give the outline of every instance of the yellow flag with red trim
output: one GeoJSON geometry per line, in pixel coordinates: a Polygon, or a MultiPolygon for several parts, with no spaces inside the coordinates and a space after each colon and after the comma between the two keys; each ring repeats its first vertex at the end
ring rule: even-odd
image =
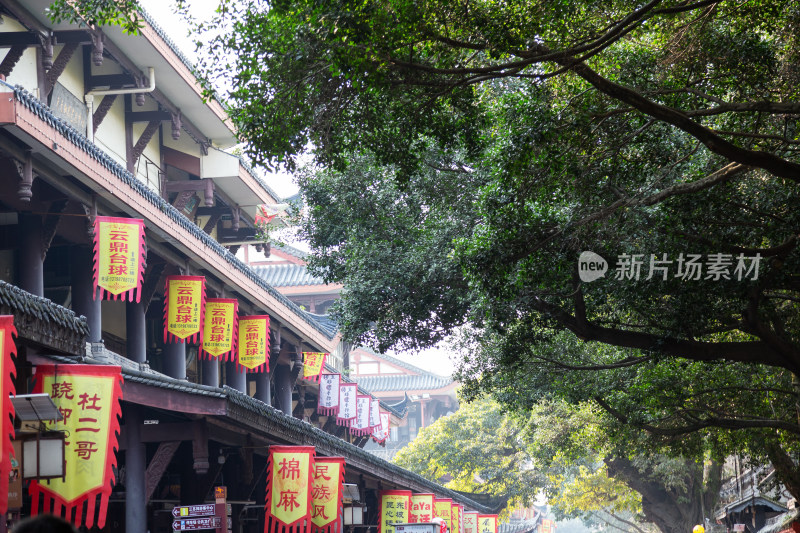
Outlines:
{"type": "Polygon", "coordinates": [[[313,446],[270,446],[268,464],[267,480],[265,533],[298,533],[303,530],[310,532],[312,500],[311,496],[312,476],[315,459],[315,450],[313,446]]]}
{"type": "Polygon", "coordinates": [[[317,457],[315,461],[312,479],[312,504],[311,521],[315,530],[327,533],[338,533],[341,525],[342,493],[342,484],[344,483],[345,463],[345,457],[317,457]]]}
{"type": "Polygon", "coordinates": [[[380,520],[378,526],[379,533],[394,533],[395,529],[394,525],[398,523],[408,523],[411,504],[412,491],[398,490],[379,491],[380,501],[380,520]]]}

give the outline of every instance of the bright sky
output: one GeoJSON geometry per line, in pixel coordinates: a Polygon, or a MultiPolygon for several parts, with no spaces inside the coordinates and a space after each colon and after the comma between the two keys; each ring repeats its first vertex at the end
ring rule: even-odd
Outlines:
{"type": "MultiPolygon", "coordinates": [[[[168,32],[170,38],[189,59],[196,60],[195,46],[189,35],[189,29],[183,18],[175,13],[175,2],[171,0],[139,0],[140,3],[162,29],[168,32]]],[[[451,361],[448,350],[435,348],[417,354],[389,352],[391,355],[426,370],[448,377],[454,371],[454,363],[451,361]]],[[[291,174],[264,174],[265,181],[279,194],[284,197],[291,196],[299,190],[294,183],[291,174]]],[[[208,19],[213,12],[217,2],[206,0],[196,0],[189,5],[193,16],[200,20],[208,19]]]]}

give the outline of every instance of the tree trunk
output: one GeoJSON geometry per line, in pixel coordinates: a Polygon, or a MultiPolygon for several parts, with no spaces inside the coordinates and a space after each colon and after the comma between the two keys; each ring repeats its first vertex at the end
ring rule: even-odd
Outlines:
{"type": "Polygon", "coordinates": [[[605,459],[609,475],[623,482],[641,495],[643,512],[647,521],[654,523],[662,533],[686,533],[692,531],[693,526],[703,523],[702,509],[703,487],[703,466],[687,461],[686,493],[666,488],[651,471],[642,472],[626,458],[614,457],[605,459]]]}

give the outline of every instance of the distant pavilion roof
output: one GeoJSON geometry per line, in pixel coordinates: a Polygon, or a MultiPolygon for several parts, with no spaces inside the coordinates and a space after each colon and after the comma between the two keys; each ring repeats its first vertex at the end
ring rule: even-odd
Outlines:
{"type": "Polygon", "coordinates": [[[283,264],[252,266],[253,269],[265,282],[274,287],[314,286],[326,284],[323,279],[310,274],[307,267],[303,265],[291,264],[281,263],[283,264]]]}

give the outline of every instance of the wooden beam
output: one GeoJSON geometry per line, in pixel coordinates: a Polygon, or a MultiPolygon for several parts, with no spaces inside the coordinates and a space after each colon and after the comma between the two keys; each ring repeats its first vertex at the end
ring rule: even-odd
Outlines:
{"type": "Polygon", "coordinates": [[[155,120],[150,122],[149,123],[132,149],[132,161],[130,162],[130,168],[128,170],[132,172],[138,160],[149,142],[160,126],[160,121],[155,120]]]}
{"type": "Polygon", "coordinates": [[[118,95],[111,94],[113,95],[105,95],[93,114],[92,120],[93,124],[93,131],[96,132],[98,128],[112,107],[118,95]]]}
{"type": "MultiPolygon", "coordinates": [[[[90,74],[88,78],[87,91],[92,89],[104,87],[113,87],[124,88],[130,86],[131,88],[136,87],[136,80],[132,75],[126,74],[114,74],[98,75],[90,74]]],[[[91,56],[87,49],[86,57],[88,57],[91,61],[91,56]]]]}
{"type": "Polygon", "coordinates": [[[132,111],[126,114],[126,119],[133,123],[141,122],[164,121],[171,121],[171,115],[169,112],[159,111],[142,111],[134,112],[132,111]]]}
{"type": "Polygon", "coordinates": [[[150,303],[158,287],[163,286],[164,282],[166,263],[161,263],[153,264],[148,261],[148,264],[142,288],[141,299],[145,314],[147,311],[150,303]]]}
{"type": "Polygon", "coordinates": [[[53,203],[43,221],[42,250],[42,260],[44,261],[50,246],[58,228],[58,225],[62,218],[62,215],[67,205],[68,201],[66,198],[53,203]]]}
{"type": "Polygon", "coordinates": [[[149,502],[158,484],[181,443],[180,441],[169,441],[160,443],[155,455],[148,466],[146,471],[145,492],[145,503],[149,502]]]}
{"type": "Polygon", "coordinates": [[[4,78],[8,77],[26,49],[26,45],[15,45],[10,48],[0,65],[0,74],[4,78]]]}
{"type": "Polygon", "coordinates": [[[56,82],[66,67],[75,51],[78,49],[79,43],[71,42],[64,45],[57,57],[53,62],[52,66],[46,74],[45,77],[45,97],[50,94],[56,82]]]}
{"type": "Polygon", "coordinates": [[[39,45],[40,43],[38,36],[32,32],[0,32],[0,47],[15,47],[22,46],[23,49],[29,46],[39,45]]]}

